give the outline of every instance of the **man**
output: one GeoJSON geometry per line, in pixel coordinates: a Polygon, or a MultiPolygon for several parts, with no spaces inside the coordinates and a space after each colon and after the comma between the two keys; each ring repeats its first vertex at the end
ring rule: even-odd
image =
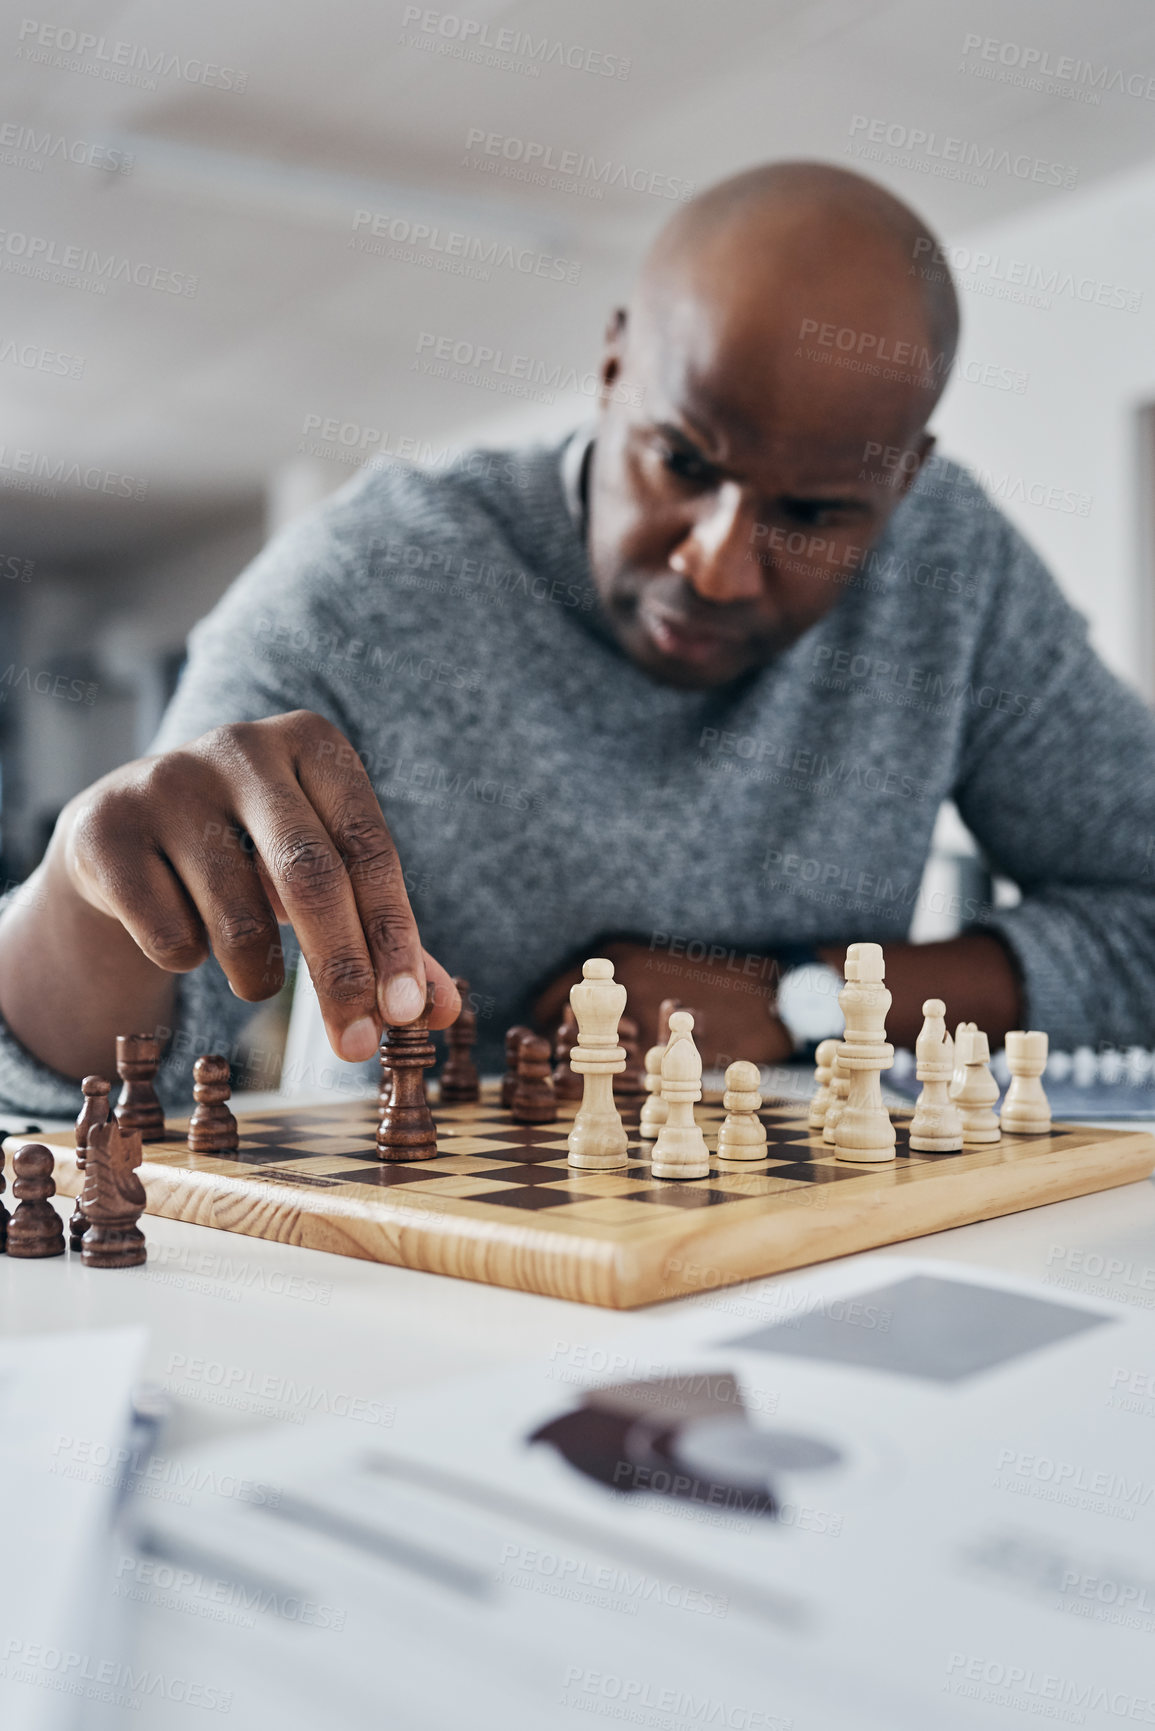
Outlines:
{"type": "Polygon", "coordinates": [[[66,808],[42,866],[0,920],[0,1093],[26,1109],[70,1109],[74,1077],[109,1069],[117,1031],[175,1027],[173,1089],[199,1049],[227,1049],[248,1009],[281,984],[279,923],[290,922],[313,977],[334,1051],[353,1061],[370,1057],[385,1021],[411,1021],[434,983],[439,1027],[458,1007],[447,971],[471,978],[490,1059],[508,1021],[555,1018],[582,955],[610,953],[648,1035],[659,999],[672,993],[703,1011],[708,1055],[779,1058],[822,1019],[786,1009],[800,958],[838,967],[846,942],[867,937],[885,943],[894,1038],[912,1044],[926,995],[1000,1039],[1009,1026],[1045,1027],[1057,1043],[1149,1040],[1155,1020],[1155,906],[1142,870],[1155,819],[1155,726],[1140,702],[1103,668],[1042,564],[963,472],[935,457],[927,428],[958,334],[955,293],[918,218],[875,185],[834,169],[797,163],[754,170],[716,187],[675,216],[647,259],[629,309],[610,321],[596,438],[516,453],[479,453],[449,474],[374,471],[271,544],[194,633],[188,667],[151,756],[107,776],[66,808]],[[905,940],[938,806],[948,796],[1025,899],[950,942],[912,948],[905,940]]]}

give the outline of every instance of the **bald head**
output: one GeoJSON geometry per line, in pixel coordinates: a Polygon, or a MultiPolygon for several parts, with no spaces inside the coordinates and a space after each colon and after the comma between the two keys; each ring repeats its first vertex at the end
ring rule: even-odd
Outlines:
{"type": "Polygon", "coordinates": [[[630,304],[611,321],[603,367],[605,389],[589,487],[591,563],[609,618],[624,649],[658,679],[689,686],[719,685],[770,662],[835,605],[886,523],[934,444],[925,425],[946,381],[958,336],[957,298],[936,243],[917,215],[883,189],[853,174],[819,164],[795,163],[756,168],[715,186],[681,210],[660,234],[645,260],[630,304]]]}
{"type": "Polygon", "coordinates": [[[943,257],[936,238],[914,211],[877,184],[858,175],[823,164],[800,162],[763,165],[723,181],[690,203],[664,227],[643,264],[631,310],[639,318],[668,319],[682,297],[704,292],[716,301],[721,287],[742,304],[768,312],[790,292],[843,316],[839,329],[860,327],[866,339],[868,319],[906,330],[908,343],[931,361],[928,383],[936,399],[944,384],[957,347],[960,308],[946,265],[926,267],[925,259],[943,257]]]}

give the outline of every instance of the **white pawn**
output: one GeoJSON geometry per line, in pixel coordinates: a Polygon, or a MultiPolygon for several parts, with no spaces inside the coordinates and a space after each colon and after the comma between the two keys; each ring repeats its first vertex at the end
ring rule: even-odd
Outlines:
{"type": "Polygon", "coordinates": [[[644,1079],[647,1095],[641,1109],[638,1135],[642,1140],[654,1140],[667,1117],[667,1106],[661,1094],[661,1066],[666,1047],[660,1044],[650,1047],[645,1056],[645,1074],[644,1079]]]}
{"type": "Polygon", "coordinates": [[[1042,1085],[1041,1077],[1046,1067],[1049,1043],[1047,1033],[1038,1031],[1013,1031],[1006,1034],[1005,1051],[1012,1078],[1004,1099],[999,1121],[1003,1131],[1022,1134],[1046,1134],[1051,1128],[1051,1109],[1042,1085]]]}
{"type": "Polygon", "coordinates": [[[954,1069],[954,1047],[945,1023],[945,1005],[941,999],[929,999],[923,1005],[924,1024],[916,1043],[916,1078],[924,1083],[909,1128],[909,1147],[916,1152],[952,1153],[961,1151],[963,1144],[963,1124],[960,1110],[947,1093],[954,1069]]]}
{"type": "Polygon", "coordinates": [[[857,1163],[887,1162],[896,1159],[896,1131],[881,1096],[881,1073],[893,1063],[893,1047],[885,1040],[885,1017],[892,998],[884,983],[884,958],[880,944],[861,942],[848,946],[845,965],[846,984],[838,997],[845,1019],[845,1033],[840,1053],[843,1066],[850,1074],[849,1090],[833,1131],[837,1159],[857,1163]]]}
{"type": "Polygon", "coordinates": [[[694,1117],[694,1105],[701,1097],[702,1060],[692,1039],[693,1015],[680,1009],[672,1014],[670,1020],[670,1039],[662,1059],[662,1097],[667,1106],[667,1120],[660,1128],[653,1150],[651,1169],[653,1177],[667,1179],[692,1179],[710,1175],[709,1153],[703,1134],[694,1117]]]}
{"type": "Polygon", "coordinates": [[[758,1115],[762,1105],[759,1068],[755,1063],[740,1060],[729,1065],[725,1073],[726,1090],[723,1096],[723,1105],[727,1113],[718,1134],[717,1151],[719,1157],[729,1160],[764,1160],[767,1156],[767,1132],[758,1115]]]}
{"type": "Polygon", "coordinates": [[[850,1084],[850,1072],[844,1061],[844,1045],[842,1041],[837,1041],[831,1068],[830,1099],[823,1126],[823,1142],[833,1146],[838,1122],[845,1106],[850,1084]]]}
{"type": "Polygon", "coordinates": [[[578,1038],[569,1056],[570,1067],[584,1078],[583,1098],[568,1138],[568,1165],[582,1170],[612,1170],[627,1165],[628,1140],[613,1095],[612,1077],[625,1069],[627,1054],[617,1040],[617,1026],[626,1004],[626,987],[614,980],[612,963],[603,957],[585,961],[582,980],[571,989],[570,1000],[578,1026],[578,1038]]]}
{"type": "Polygon", "coordinates": [[[999,1122],[992,1108],[998,1099],[999,1088],[989,1068],[989,1046],[987,1036],[973,1023],[961,1024],[962,1042],[961,1055],[956,1041],[956,1066],[960,1056],[965,1068],[962,1088],[952,1084],[951,1097],[962,1113],[964,1146],[985,1145],[1001,1141],[999,1122]]]}
{"type": "Polygon", "coordinates": [[[948,1091],[951,1098],[955,1098],[964,1085],[966,1078],[966,1061],[964,1056],[966,1048],[966,1035],[974,1025],[964,1021],[957,1024],[954,1039],[954,1069],[948,1091]]]}
{"type": "Polygon", "coordinates": [[[815,1055],[817,1090],[810,1103],[808,1122],[809,1130],[820,1131],[824,1128],[827,1112],[831,1102],[831,1083],[835,1056],[839,1043],[837,1039],[825,1039],[818,1044],[815,1055]]]}

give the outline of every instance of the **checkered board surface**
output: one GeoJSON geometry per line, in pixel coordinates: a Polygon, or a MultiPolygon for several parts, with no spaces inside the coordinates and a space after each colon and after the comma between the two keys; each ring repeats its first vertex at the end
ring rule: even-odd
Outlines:
{"type": "MultiPolygon", "coordinates": [[[[691,1182],[658,1181],[649,1176],[649,1144],[637,1139],[637,1104],[621,1108],[630,1139],[628,1165],[604,1174],[569,1169],[565,1141],[576,1106],[563,1103],[558,1123],[525,1128],[514,1123],[488,1090],[481,1104],[434,1107],[439,1153],[435,1160],[384,1165],[374,1157],[375,1110],[372,1101],[283,1108],[240,1117],[241,1147],[236,1155],[194,1156],[183,1142],[184,1124],[171,1126],[174,1140],[146,1146],[142,1172],[152,1213],[341,1253],[618,1307],[630,1306],[805,1264],[1147,1176],[1155,1162],[1155,1139],[1148,1135],[1059,1125],[1044,1137],[1004,1137],[999,1144],[954,1155],[914,1154],[908,1147],[906,1113],[895,1112],[897,1159],[872,1167],[844,1163],[807,1126],[805,1101],[769,1101],[761,1115],[769,1138],[765,1161],[725,1163],[713,1152],[723,1113],[718,1096],[708,1096],[696,1110],[712,1153],[710,1177],[691,1182]]],[[[72,1138],[60,1136],[57,1187],[70,1194],[81,1182],[66,1154],[72,1138]]]]}

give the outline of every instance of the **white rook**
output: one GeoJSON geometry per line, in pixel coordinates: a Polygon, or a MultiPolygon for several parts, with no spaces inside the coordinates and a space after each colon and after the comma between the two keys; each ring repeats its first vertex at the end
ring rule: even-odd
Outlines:
{"type": "Polygon", "coordinates": [[[1051,1125],[1051,1111],[1041,1080],[1048,1058],[1048,1035],[1040,1031],[1010,1031],[1005,1036],[1005,1054],[1012,1078],[1003,1103],[999,1122],[1004,1131],[1022,1134],[1047,1134],[1051,1125]]]}

